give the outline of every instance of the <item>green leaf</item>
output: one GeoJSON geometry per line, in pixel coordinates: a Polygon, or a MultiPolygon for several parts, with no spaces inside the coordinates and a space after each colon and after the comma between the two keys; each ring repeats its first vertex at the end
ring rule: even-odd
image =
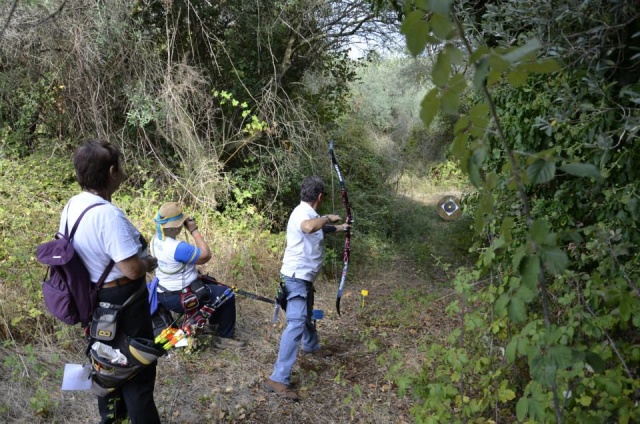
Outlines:
{"type": "Polygon", "coordinates": [[[523,259],[520,265],[521,278],[523,285],[531,290],[535,290],[537,286],[538,279],[540,274],[540,258],[536,255],[532,255],[523,259]]]}
{"type": "Polygon", "coordinates": [[[598,168],[592,164],[582,163],[571,163],[569,164],[565,164],[559,167],[563,171],[569,174],[581,177],[589,177],[597,179],[601,179],[602,177],[598,168]]]}
{"type": "Polygon", "coordinates": [[[544,60],[532,63],[522,64],[523,68],[530,72],[543,74],[548,73],[556,72],[561,70],[561,68],[557,61],[553,59],[544,60]]]}
{"type": "Polygon", "coordinates": [[[428,8],[435,13],[444,15],[448,15],[450,11],[451,5],[453,2],[453,0],[428,0],[428,8]]]}
{"type": "Polygon", "coordinates": [[[525,42],[525,44],[503,55],[503,59],[511,63],[513,63],[520,60],[539,49],[543,45],[536,39],[530,39],[525,42]]]}
{"type": "Polygon", "coordinates": [[[540,352],[531,357],[529,362],[531,375],[533,379],[548,387],[552,385],[555,381],[557,372],[558,371],[556,363],[546,355],[540,352]]]}
{"type": "Polygon", "coordinates": [[[435,36],[443,40],[448,39],[450,35],[453,31],[453,26],[448,17],[448,13],[446,14],[434,13],[431,17],[429,21],[430,26],[435,36]]]}
{"type": "Polygon", "coordinates": [[[474,88],[479,91],[483,86],[487,77],[489,67],[488,58],[482,58],[476,65],[473,81],[474,88]]]}
{"type": "Polygon", "coordinates": [[[571,348],[563,345],[557,345],[550,348],[548,353],[550,358],[556,365],[559,369],[563,370],[569,367],[573,364],[572,360],[573,356],[571,348]]]}
{"type": "Polygon", "coordinates": [[[492,172],[488,173],[485,179],[486,187],[488,190],[492,190],[496,188],[498,183],[498,176],[495,172],[492,172]]]}
{"type": "Polygon", "coordinates": [[[525,321],[527,317],[527,313],[526,306],[523,300],[516,296],[515,296],[510,299],[508,310],[508,315],[511,320],[516,324],[525,321]]]}
{"type": "Polygon", "coordinates": [[[509,83],[514,87],[519,87],[525,84],[527,80],[529,73],[520,69],[517,69],[512,71],[507,74],[507,79],[509,83]]]}
{"type": "Polygon", "coordinates": [[[467,172],[466,164],[467,164],[470,153],[467,147],[468,136],[467,133],[462,133],[457,135],[454,139],[450,148],[451,154],[461,163],[463,168],[463,172],[467,172]]]}
{"type": "Polygon", "coordinates": [[[519,298],[526,304],[530,303],[536,297],[537,291],[528,287],[522,284],[515,295],[519,298]]]}
{"type": "Polygon", "coordinates": [[[420,117],[427,128],[431,123],[436,115],[439,109],[440,105],[440,99],[438,98],[439,90],[436,88],[434,88],[424,97],[421,103],[420,117]]]}
{"type": "Polygon", "coordinates": [[[567,255],[564,251],[557,247],[543,246],[541,249],[541,255],[545,268],[553,275],[559,274],[566,269],[569,263],[569,260],[567,255]]]}
{"type": "Polygon", "coordinates": [[[543,219],[536,219],[531,225],[529,232],[531,239],[539,245],[547,244],[548,236],[550,232],[550,228],[548,222],[543,219]]]}
{"type": "Polygon", "coordinates": [[[524,420],[527,416],[529,408],[529,403],[528,398],[523,396],[518,401],[516,405],[516,415],[519,421],[524,421],[524,420]]]}
{"type": "Polygon", "coordinates": [[[492,215],[494,211],[494,206],[495,200],[492,193],[488,190],[484,190],[482,196],[478,209],[479,213],[486,215],[492,215]]]}
{"type": "Polygon", "coordinates": [[[606,368],[606,364],[604,360],[603,360],[601,356],[593,352],[587,352],[586,357],[586,361],[596,373],[603,373],[606,368]]]}
{"type": "Polygon", "coordinates": [[[503,388],[501,387],[498,394],[498,398],[500,402],[506,402],[515,399],[515,392],[512,390],[507,388],[503,388]]]}
{"type": "Polygon", "coordinates": [[[457,121],[454,127],[454,134],[457,135],[462,132],[467,131],[470,125],[470,120],[468,116],[461,116],[457,121]]]}
{"type": "Polygon", "coordinates": [[[480,167],[484,162],[486,158],[487,150],[487,146],[481,146],[473,151],[467,162],[468,164],[468,172],[471,183],[478,187],[478,188],[482,186],[482,180],[480,174],[480,167]]]}
{"type": "Polygon", "coordinates": [[[441,51],[438,55],[438,57],[434,66],[431,74],[433,82],[436,86],[441,87],[445,86],[448,81],[450,70],[450,63],[448,57],[441,51]]]}
{"type": "Polygon", "coordinates": [[[456,47],[455,45],[451,44],[447,44],[444,49],[446,53],[449,58],[450,63],[454,64],[455,65],[459,65],[463,64],[464,60],[464,55],[461,50],[456,47]]]}
{"type": "Polygon", "coordinates": [[[458,111],[462,95],[466,86],[466,81],[462,74],[455,74],[448,82],[447,87],[442,91],[441,100],[441,108],[443,112],[452,115],[458,115],[458,111]]]}
{"type": "Polygon", "coordinates": [[[512,363],[514,362],[516,357],[518,344],[519,337],[513,337],[507,345],[505,352],[506,357],[509,362],[512,363]]]}
{"type": "Polygon", "coordinates": [[[542,184],[547,182],[551,180],[555,177],[555,162],[553,159],[547,160],[541,158],[537,158],[527,169],[527,174],[532,184],[542,184]]]}
{"type": "Polygon", "coordinates": [[[503,219],[500,230],[500,233],[507,243],[511,243],[512,238],[511,231],[515,221],[513,217],[507,217],[503,219]]]}
{"type": "Polygon", "coordinates": [[[408,13],[402,23],[400,31],[406,38],[407,47],[413,56],[419,55],[424,49],[427,43],[429,37],[430,29],[428,22],[422,18],[425,18],[425,13],[421,11],[413,11],[408,13]]]}

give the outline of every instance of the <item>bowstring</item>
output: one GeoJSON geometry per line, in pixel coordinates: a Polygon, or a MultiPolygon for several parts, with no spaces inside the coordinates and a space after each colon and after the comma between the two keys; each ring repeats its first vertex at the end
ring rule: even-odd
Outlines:
{"type": "MultiPolygon", "coordinates": [[[[335,204],[335,187],[334,183],[335,179],[335,172],[334,165],[330,156],[329,165],[329,170],[331,178],[331,206],[332,214],[335,214],[336,209],[335,204]]],[[[332,261],[332,265],[331,269],[333,274],[334,282],[339,282],[338,278],[338,268],[337,261],[338,255],[336,247],[336,237],[331,237],[332,241],[332,249],[334,253],[335,257],[332,261]]],[[[329,283],[333,283],[330,280],[329,283]]]]}

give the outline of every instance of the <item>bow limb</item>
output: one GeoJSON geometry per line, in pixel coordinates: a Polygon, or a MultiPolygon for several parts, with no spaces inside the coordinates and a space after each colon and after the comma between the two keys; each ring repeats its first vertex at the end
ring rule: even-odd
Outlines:
{"type": "MultiPolygon", "coordinates": [[[[329,151],[331,162],[337,174],[340,186],[342,199],[346,212],[345,223],[350,226],[352,222],[351,210],[344,177],[337,162],[334,151],[334,144],[333,140],[330,140],[329,151]]],[[[338,315],[341,315],[340,310],[340,302],[346,281],[350,258],[350,237],[351,233],[350,228],[346,228],[345,241],[343,253],[343,267],[337,294],[336,303],[336,308],[338,315]]]]}

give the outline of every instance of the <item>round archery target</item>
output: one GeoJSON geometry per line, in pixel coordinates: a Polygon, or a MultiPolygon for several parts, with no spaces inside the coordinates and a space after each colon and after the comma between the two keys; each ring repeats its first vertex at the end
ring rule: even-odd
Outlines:
{"type": "Polygon", "coordinates": [[[438,213],[440,217],[446,220],[455,220],[461,215],[462,211],[460,205],[460,201],[453,196],[445,196],[438,202],[437,209],[438,213]]]}

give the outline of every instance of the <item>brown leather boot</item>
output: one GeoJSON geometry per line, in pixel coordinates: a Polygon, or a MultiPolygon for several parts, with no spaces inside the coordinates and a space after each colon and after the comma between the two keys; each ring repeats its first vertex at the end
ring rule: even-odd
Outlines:
{"type": "Polygon", "coordinates": [[[299,395],[295,391],[291,389],[287,385],[272,380],[269,378],[265,380],[263,385],[265,390],[269,392],[274,393],[278,396],[288,400],[295,401],[299,401],[300,399],[299,395]]]}

